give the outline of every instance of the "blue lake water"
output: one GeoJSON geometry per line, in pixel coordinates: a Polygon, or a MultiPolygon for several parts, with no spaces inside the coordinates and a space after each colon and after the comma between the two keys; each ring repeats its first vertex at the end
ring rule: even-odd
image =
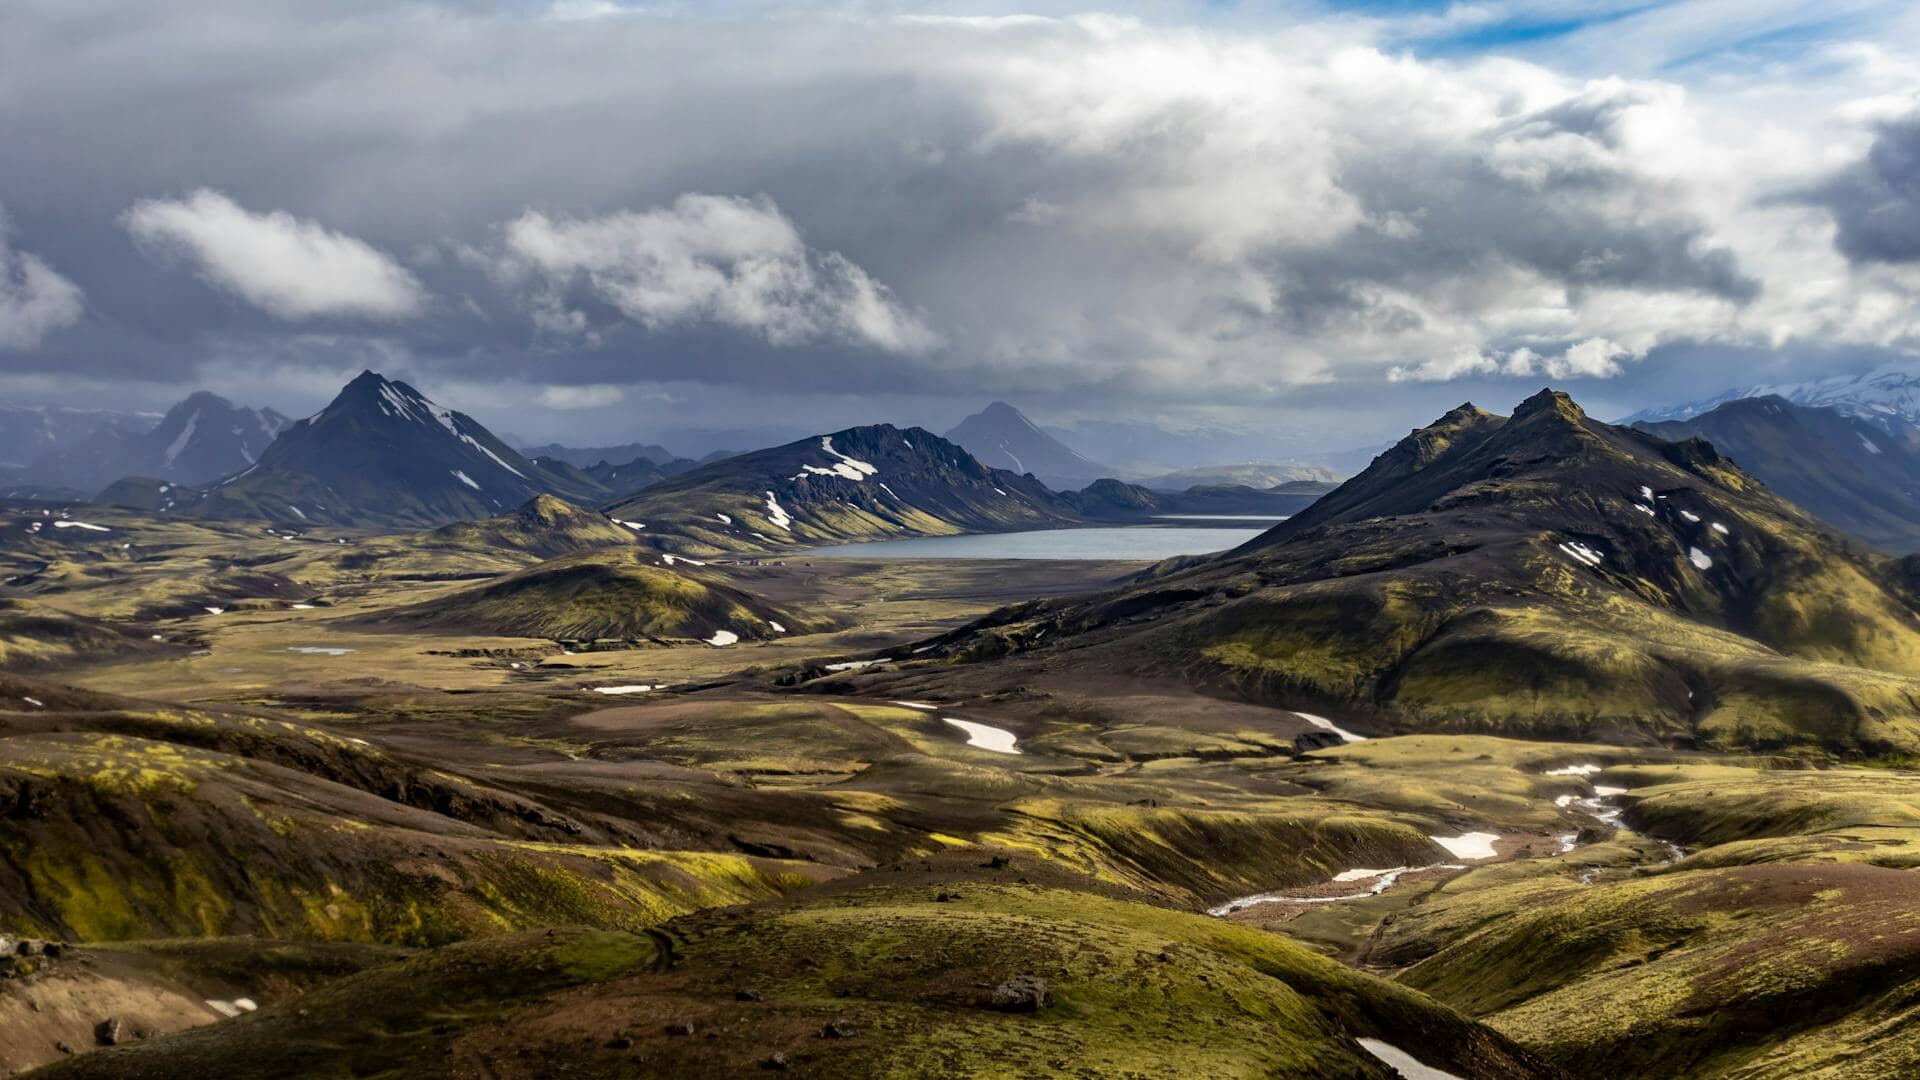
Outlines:
{"type": "Polygon", "coordinates": [[[1181,555],[1214,553],[1236,547],[1265,531],[1261,528],[1230,527],[1126,526],[1063,529],[918,538],[839,545],[795,553],[786,557],[942,559],[1157,560],[1181,555]]]}

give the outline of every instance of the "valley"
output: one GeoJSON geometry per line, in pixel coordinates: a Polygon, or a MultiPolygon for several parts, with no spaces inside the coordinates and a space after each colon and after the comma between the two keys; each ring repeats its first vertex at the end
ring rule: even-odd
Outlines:
{"type": "Polygon", "coordinates": [[[333,1076],[1043,1075],[1440,1077],[1898,1077],[1920,1066],[1920,940],[1907,898],[1920,858],[1920,633],[1904,570],[1764,489],[1702,442],[1674,442],[1592,421],[1566,396],[1542,392],[1503,417],[1466,406],[1409,435],[1359,475],[1279,522],[1173,520],[1129,528],[1178,541],[1159,558],[1020,558],[1004,544],[1044,533],[951,533],[1003,497],[1023,508],[1000,523],[1112,532],[1028,478],[1026,488],[916,430],[875,427],[697,467],[595,508],[541,493],[500,514],[410,530],[39,501],[0,504],[0,930],[7,938],[0,1069],[37,1076],[280,1076],[322,1059],[333,1076]],[[774,504],[797,540],[884,534],[926,512],[922,536],[820,553],[767,539],[774,504]],[[915,557],[916,543],[983,540],[994,558],[915,557]],[[803,476],[768,499],[758,477],[777,465],[803,476]]]}

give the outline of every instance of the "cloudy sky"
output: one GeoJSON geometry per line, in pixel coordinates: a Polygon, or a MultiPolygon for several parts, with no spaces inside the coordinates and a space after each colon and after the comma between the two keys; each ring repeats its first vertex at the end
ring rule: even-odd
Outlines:
{"type": "Polygon", "coordinates": [[[1466,398],[1500,410],[1546,382],[1569,389],[1603,417],[1731,386],[1910,362],[1920,334],[1920,9],[1882,0],[1488,0],[1458,3],[1155,3],[1105,11],[1056,4],[732,3],[625,5],[607,0],[7,0],[0,21],[0,399],[157,407],[201,386],[300,415],[363,366],[410,378],[436,397],[528,439],[596,442],[693,427],[819,430],[883,418],[941,428],[997,396],[1045,420],[1152,419],[1271,433],[1275,454],[1349,448],[1395,435],[1466,398]]]}

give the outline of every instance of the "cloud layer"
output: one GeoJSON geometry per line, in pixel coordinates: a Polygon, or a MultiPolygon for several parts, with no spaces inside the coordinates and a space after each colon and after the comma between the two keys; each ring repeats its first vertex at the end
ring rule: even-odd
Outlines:
{"type": "Polygon", "coordinates": [[[1154,22],[1108,16],[933,17],[734,5],[713,18],[632,10],[614,3],[192,1],[17,0],[0,41],[0,146],[29,148],[36,168],[0,180],[37,258],[7,249],[0,312],[36,309],[37,323],[7,314],[11,369],[102,379],[167,370],[183,381],[239,355],[310,374],[368,354],[400,357],[419,377],[555,388],[522,397],[572,414],[654,400],[641,386],[704,384],[730,403],[831,388],[935,400],[997,396],[1070,408],[1323,410],[1328,402],[1426,401],[1449,384],[1579,379],[1626,397],[1711,390],[1723,372],[1783,379],[1824,364],[1900,361],[1920,349],[1919,60],[1895,47],[1920,26],[1904,6],[1862,0],[1801,52],[1712,62],[1711,42],[1775,41],[1814,5],[1616,4],[1606,22],[1525,54],[1462,48],[1463,36],[1566,15],[1557,3],[1456,5],[1443,16],[1201,17],[1174,3],[1154,22]]]}

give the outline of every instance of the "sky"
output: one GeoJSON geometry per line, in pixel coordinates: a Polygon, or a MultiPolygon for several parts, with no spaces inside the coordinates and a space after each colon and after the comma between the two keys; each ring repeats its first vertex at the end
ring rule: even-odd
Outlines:
{"type": "Polygon", "coordinates": [[[1500,412],[1549,383],[1606,417],[1727,388],[1916,363],[1920,332],[1920,9],[1878,0],[1659,0],[1312,3],[1161,2],[1102,10],[1067,4],[675,3],[545,0],[11,0],[0,8],[0,400],[158,409],[199,387],[303,416],[363,367],[387,372],[524,440],[606,444],[695,429],[815,431],[883,420],[942,429],[995,398],[1061,426],[1108,421],[1241,431],[1279,458],[1387,441],[1467,399],[1500,412]]]}

